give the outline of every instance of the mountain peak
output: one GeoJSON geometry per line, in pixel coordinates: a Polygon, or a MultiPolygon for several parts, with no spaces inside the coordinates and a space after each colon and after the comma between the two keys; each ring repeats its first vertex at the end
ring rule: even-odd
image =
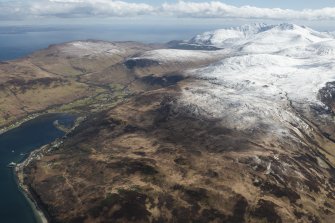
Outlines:
{"type": "Polygon", "coordinates": [[[283,30],[293,30],[299,28],[304,28],[302,27],[294,24],[288,23],[284,23],[280,24],[274,27],[277,27],[283,30]]]}
{"type": "Polygon", "coordinates": [[[205,32],[201,34],[197,35],[188,41],[188,42],[192,44],[203,45],[214,45],[212,46],[218,45],[223,42],[227,40],[235,40],[241,38],[245,38],[247,37],[268,29],[268,25],[264,23],[251,23],[253,24],[248,24],[237,27],[226,28],[222,29],[218,29],[213,31],[205,32]]]}
{"type": "Polygon", "coordinates": [[[270,25],[263,23],[254,23],[245,25],[237,27],[220,29],[209,32],[207,32],[197,35],[185,43],[188,44],[203,46],[210,46],[218,48],[235,48],[244,49],[248,48],[248,50],[259,50],[268,52],[269,50],[272,52],[279,51],[286,48],[289,46],[306,46],[306,44],[311,44],[332,39],[333,41],[335,37],[327,33],[319,32],[304,26],[288,23],[284,23],[276,25],[270,25]],[[268,49],[267,44],[271,45],[272,49],[268,49]],[[274,46],[275,41],[280,44],[274,46]],[[252,48],[246,46],[251,46],[252,48]]]}
{"type": "Polygon", "coordinates": [[[264,23],[252,23],[250,24],[245,24],[241,26],[233,28],[232,29],[240,30],[243,31],[247,31],[251,30],[256,31],[260,31],[268,28],[269,26],[268,24],[264,23]]]}

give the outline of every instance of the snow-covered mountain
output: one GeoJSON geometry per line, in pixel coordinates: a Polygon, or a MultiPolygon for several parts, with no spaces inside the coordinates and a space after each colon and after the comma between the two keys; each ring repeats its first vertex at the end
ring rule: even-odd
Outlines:
{"type": "Polygon", "coordinates": [[[227,29],[221,29],[197,35],[188,41],[189,44],[208,45],[212,46],[219,47],[223,46],[228,43],[233,43],[237,40],[247,38],[251,36],[260,32],[265,31],[271,28],[273,26],[269,26],[263,23],[260,24],[246,25],[240,27],[236,27],[227,29]]]}
{"type": "Polygon", "coordinates": [[[255,24],[236,28],[223,29],[198,35],[190,40],[188,44],[198,44],[209,45],[226,49],[218,51],[226,54],[226,58],[206,67],[189,71],[189,75],[198,80],[197,84],[185,87],[180,102],[182,106],[191,107],[196,114],[215,118],[224,119],[227,126],[243,130],[250,130],[261,126],[273,129],[280,135],[284,132],[289,135],[289,123],[293,123],[303,129],[305,125],[295,113],[291,106],[293,105],[295,109],[308,110],[310,106],[326,107],[320,99],[319,91],[329,82],[335,81],[335,39],[329,34],[316,31],[306,27],[290,24],[284,24],[268,26],[264,24],[255,24]]]}
{"type": "Polygon", "coordinates": [[[325,41],[329,41],[334,39],[334,36],[329,33],[325,33],[316,31],[304,26],[300,26],[292,24],[267,25],[262,23],[262,24],[245,25],[240,27],[216,30],[211,32],[207,32],[200,34],[185,42],[185,44],[200,46],[209,46],[219,48],[228,48],[234,50],[235,52],[248,53],[272,53],[282,51],[294,47],[303,47],[318,43],[325,41]]]}
{"type": "Polygon", "coordinates": [[[169,49],[157,49],[159,50],[155,50],[147,51],[135,57],[130,58],[133,60],[143,59],[156,61],[162,64],[166,63],[177,62],[187,62],[196,61],[207,60],[211,59],[216,58],[222,55],[223,54],[218,51],[193,51],[189,50],[169,49]]]}
{"type": "MultiPolygon", "coordinates": [[[[80,99],[59,108],[52,106],[52,111],[77,112],[86,116],[59,146],[44,147],[38,155],[41,159],[33,159],[23,170],[26,188],[32,188],[58,222],[98,221],[135,222],[141,221],[174,222],[312,222],[333,223],[335,218],[335,38],[329,33],[318,32],[306,27],[289,24],[271,25],[253,24],[235,28],[223,29],[198,35],[190,40],[182,43],[175,41],[163,49],[156,45],[148,46],[131,43],[118,43],[77,41],[50,48],[23,61],[4,63],[0,66],[4,75],[8,73],[8,85],[3,85],[3,98],[13,94],[13,101],[18,101],[18,106],[31,104],[30,97],[41,93],[39,89],[50,88],[51,95],[57,87],[72,83],[84,86],[70,95],[79,95],[80,99]],[[60,76],[64,81],[50,84],[43,78],[40,82],[11,79],[21,72],[23,76],[48,72],[58,80],[60,76]],[[127,211],[134,198],[136,213],[127,211]],[[185,44],[184,48],[172,49],[174,44],[185,44]],[[105,205],[106,197],[114,200],[105,205]],[[54,191],[50,197],[50,186],[54,191]],[[33,87],[33,93],[26,92],[33,87]]],[[[57,91],[57,97],[64,97],[63,91],[57,91]]]]}
{"type": "MultiPolygon", "coordinates": [[[[195,44],[220,48],[220,50],[201,51],[197,50],[166,49],[147,51],[131,59],[136,60],[143,59],[157,61],[161,64],[176,62],[185,63],[190,62],[199,63],[204,60],[211,62],[200,69],[188,71],[189,75],[199,80],[199,89],[194,91],[185,91],[185,102],[193,103],[208,115],[216,117],[222,115],[223,110],[227,111],[232,108],[231,104],[239,103],[246,108],[257,110],[255,101],[262,99],[269,101],[264,104],[259,104],[258,117],[265,112],[266,108],[270,109],[264,113],[273,114],[274,107],[279,106],[278,111],[283,110],[281,101],[291,102],[301,105],[311,105],[323,106],[320,100],[319,91],[328,82],[335,81],[335,38],[329,33],[316,31],[308,27],[285,23],[277,25],[255,24],[203,33],[194,37],[184,44],[195,44]],[[207,90],[211,92],[208,98],[202,98],[207,90]],[[229,99],[221,99],[225,95],[229,95],[229,99]],[[232,94],[239,98],[232,99],[232,94]],[[253,101],[250,97],[254,97],[253,101]]],[[[192,84],[188,89],[196,89],[197,85],[192,84]]],[[[267,117],[259,117],[261,120],[274,119],[267,117]]],[[[235,110],[229,117],[238,115],[235,110]]],[[[242,120],[240,116],[236,119],[242,120]]],[[[243,126],[248,126],[245,122],[243,126]]]]}

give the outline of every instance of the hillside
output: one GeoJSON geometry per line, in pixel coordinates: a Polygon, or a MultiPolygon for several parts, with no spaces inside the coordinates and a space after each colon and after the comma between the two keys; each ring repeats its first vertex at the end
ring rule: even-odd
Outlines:
{"type": "MultiPolygon", "coordinates": [[[[39,51],[25,58],[15,61],[1,62],[0,67],[0,127],[7,126],[28,116],[31,116],[37,113],[57,110],[62,105],[73,103],[70,107],[83,105],[87,107],[91,98],[97,98],[106,94],[110,96],[116,91],[112,86],[104,86],[86,82],[82,80],[82,76],[100,71],[115,64],[119,63],[129,56],[153,48],[151,46],[132,42],[114,43],[99,41],[79,41],[50,46],[48,49],[39,51]]],[[[100,102],[96,99],[94,103],[100,102]]]]}
{"type": "MultiPolygon", "coordinates": [[[[102,88],[114,95],[117,88],[119,97],[99,101],[99,106],[91,106],[94,101],[81,104],[81,110],[85,110],[86,119],[60,142],[41,149],[41,159],[35,159],[24,168],[24,182],[48,214],[51,222],[267,222],[332,222],[335,217],[335,127],[334,123],[335,71],[334,37],[308,28],[291,24],[270,25],[255,24],[236,28],[219,30],[198,35],[190,40],[179,43],[190,46],[188,50],[182,49],[160,49],[142,45],[134,51],[122,50],[123,45],[116,49],[112,47],[110,51],[95,45],[91,48],[82,43],[77,43],[85,49],[73,50],[73,45],[54,46],[39,53],[54,52],[62,63],[56,64],[41,60],[49,73],[65,78],[71,78],[92,89],[102,88]],[[82,67],[86,72],[73,68],[73,59],[78,57],[84,61],[82,67]],[[73,72],[69,77],[62,75],[63,64],[73,72]],[[130,52],[122,57],[108,57],[116,52],[130,52]],[[189,50],[195,45],[202,46],[200,50],[189,50]],[[93,66],[95,60],[104,65],[93,66]]],[[[38,63],[38,52],[29,59],[38,63]]],[[[104,98],[111,95],[104,91],[104,98]]]]}

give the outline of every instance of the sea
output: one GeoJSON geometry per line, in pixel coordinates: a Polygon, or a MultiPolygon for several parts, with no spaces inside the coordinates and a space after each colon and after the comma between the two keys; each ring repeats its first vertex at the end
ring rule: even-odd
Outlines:
{"type": "MultiPolygon", "coordinates": [[[[47,47],[52,44],[57,44],[70,41],[79,40],[87,40],[92,39],[110,41],[136,41],[146,43],[165,43],[172,40],[176,40],[189,39],[196,34],[208,30],[204,27],[200,28],[174,27],[163,27],[155,25],[142,26],[132,25],[125,26],[121,25],[113,26],[105,24],[90,26],[80,25],[72,26],[64,25],[42,26],[0,26],[0,61],[6,61],[18,59],[27,56],[33,52],[47,47]]],[[[0,223],[39,223],[38,219],[26,197],[21,192],[12,169],[8,167],[8,163],[22,161],[27,157],[30,152],[63,136],[65,133],[57,129],[52,123],[56,120],[68,122],[75,118],[64,114],[58,114],[39,117],[33,120],[29,121],[14,129],[0,135],[0,223]]]]}
{"type": "Polygon", "coordinates": [[[207,27],[208,26],[170,26],[148,25],[143,26],[133,25],[108,25],[105,24],[101,25],[87,26],[81,25],[71,26],[65,25],[43,26],[0,26],[0,61],[12,60],[26,56],[37,50],[45,48],[52,44],[57,44],[77,40],[88,40],[92,39],[110,41],[136,41],[146,43],[165,43],[174,40],[183,40],[192,38],[194,35],[220,27],[219,25],[207,27]]]}
{"type": "Polygon", "coordinates": [[[44,115],[24,123],[18,127],[0,135],[0,223],[39,223],[39,220],[31,205],[20,189],[17,183],[17,179],[12,168],[7,165],[12,162],[18,163],[24,160],[28,156],[30,152],[40,147],[53,141],[57,138],[62,137],[64,133],[56,128],[53,123],[56,119],[61,123],[68,125],[74,122],[75,117],[64,114],[54,114],[50,115],[44,115]]]}

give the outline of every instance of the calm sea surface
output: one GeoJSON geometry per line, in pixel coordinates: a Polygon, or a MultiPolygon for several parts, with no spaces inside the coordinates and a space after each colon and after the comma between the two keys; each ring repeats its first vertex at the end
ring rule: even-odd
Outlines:
{"type": "Polygon", "coordinates": [[[68,41],[93,39],[111,41],[137,41],[147,43],[165,43],[174,40],[178,40],[189,39],[197,34],[220,27],[220,25],[212,26],[191,27],[187,26],[183,27],[151,25],[143,26],[129,25],[125,26],[117,25],[112,26],[108,25],[98,25],[94,26],[77,26],[73,27],[69,26],[55,26],[51,27],[41,26],[0,26],[0,60],[10,60],[25,56],[39,49],[47,48],[51,44],[63,43],[68,41]]]}
{"type": "MultiPolygon", "coordinates": [[[[187,39],[204,30],[200,29],[186,29],[162,27],[157,26],[139,27],[135,26],[129,27],[103,25],[99,26],[82,27],[78,26],[74,27],[64,26],[60,27],[26,26],[0,26],[0,61],[16,59],[27,55],[37,50],[45,48],[52,44],[62,43],[68,41],[93,39],[111,41],[136,41],[148,43],[162,43],[177,39],[187,39]]],[[[19,127],[1,135],[0,136],[0,223],[37,223],[33,210],[24,196],[19,189],[12,171],[7,165],[11,162],[19,162],[23,160],[29,152],[43,145],[47,144],[64,135],[64,133],[60,131],[53,126],[54,120],[67,121],[75,119],[67,115],[50,115],[35,119],[23,124],[19,127]]]]}
{"type": "Polygon", "coordinates": [[[74,122],[74,117],[62,114],[52,115],[43,116],[27,122],[16,128],[0,135],[0,223],[36,223],[37,221],[31,207],[26,199],[19,189],[14,177],[12,169],[6,166],[11,162],[19,162],[26,158],[27,154],[33,150],[43,145],[47,144],[64,135],[64,133],[54,127],[53,122],[58,119],[62,123],[74,122]]]}

